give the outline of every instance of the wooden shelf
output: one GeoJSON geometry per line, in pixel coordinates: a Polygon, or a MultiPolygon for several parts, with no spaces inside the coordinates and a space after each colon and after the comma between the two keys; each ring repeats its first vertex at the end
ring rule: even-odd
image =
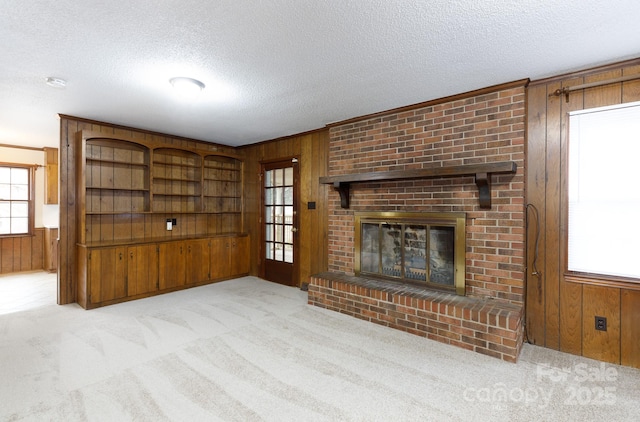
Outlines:
{"type": "Polygon", "coordinates": [[[204,179],[205,181],[220,182],[236,182],[239,180],[231,179],[218,179],[205,177],[204,179]]]}
{"type": "Polygon", "coordinates": [[[142,192],[147,192],[151,191],[149,189],[139,188],[126,188],[110,187],[88,186],[86,186],[86,189],[97,190],[118,191],[142,192]]]}
{"type": "Polygon", "coordinates": [[[160,177],[154,176],[153,179],[155,181],[162,181],[179,182],[196,183],[200,183],[200,179],[187,178],[167,177],[160,177]]]}
{"type": "Polygon", "coordinates": [[[161,215],[226,215],[230,214],[235,215],[241,214],[241,211],[134,211],[128,210],[126,211],[96,212],[86,212],[85,215],[90,216],[90,215],[97,216],[103,215],[107,216],[114,215],[144,215],[144,214],[161,215]]]}
{"type": "Polygon", "coordinates": [[[143,167],[148,168],[150,164],[144,163],[128,162],[115,160],[103,159],[87,157],[86,160],[88,162],[111,164],[124,166],[139,167],[143,167]]]}
{"type": "Polygon", "coordinates": [[[158,161],[154,161],[153,164],[156,165],[160,165],[174,167],[191,168],[196,169],[200,169],[201,167],[200,165],[196,164],[178,163],[174,163],[158,161]]]}
{"type": "Polygon", "coordinates": [[[200,194],[183,194],[163,193],[158,193],[154,192],[153,195],[156,196],[162,196],[181,197],[187,197],[200,198],[200,194]]]}
{"type": "Polygon", "coordinates": [[[157,139],[126,139],[80,130],[75,137],[74,159],[76,186],[75,240],[76,244],[74,271],[78,303],[87,309],[214,282],[248,273],[249,238],[243,234],[242,183],[242,158],[224,154],[220,157],[213,151],[174,146],[157,139]],[[166,230],[166,218],[176,218],[179,224],[170,231],[166,230]],[[219,198],[218,195],[238,195],[232,199],[219,198]]]}
{"type": "Polygon", "coordinates": [[[212,166],[204,164],[206,165],[202,166],[206,169],[222,170],[238,172],[241,170],[235,167],[228,167],[212,166]]]}
{"type": "Polygon", "coordinates": [[[86,215],[122,215],[133,214],[137,215],[142,214],[152,214],[152,212],[150,211],[143,211],[127,210],[125,211],[121,211],[99,212],[86,212],[86,215]]]}
{"type": "Polygon", "coordinates": [[[363,183],[379,181],[389,181],[466,176],[475,176],[475,182],[479,190],[479,200],[481,208],[491,208],[491,195],[490,186],[491,174],[498,173],[505,173],[516,174],[517,164],[512,161],[500,162],[442,167],[424,169],[361,173],[336,176],[320,177],[319,181],[323,184],[332,184],[339,192],[341,199],[341,207],[345,209],[349,208],[350,184],[355,183],[363,183]]]}

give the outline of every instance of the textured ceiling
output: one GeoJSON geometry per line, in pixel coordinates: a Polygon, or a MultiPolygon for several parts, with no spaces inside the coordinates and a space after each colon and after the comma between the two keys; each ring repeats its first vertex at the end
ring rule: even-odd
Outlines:
{"type": "Polygon", "coordinates": [[[130,0],[1,0],[0,5],[0,143],[40,146],[58,144],[60,113],[230,145],[242,145],[323,127],[328,123],[524,78],[536,79],[640,56],[640,3],[636,0],[533,0],[511,1],[485,0],[268,0],[130,0]],[[167,81],[173,76],[190,76],[206,83],[206,90],[194,101],[178,100],[167,81]],[[43,81],[48,75],[63,78],[69,83],[65,89],[48,87],[43,81]]]}

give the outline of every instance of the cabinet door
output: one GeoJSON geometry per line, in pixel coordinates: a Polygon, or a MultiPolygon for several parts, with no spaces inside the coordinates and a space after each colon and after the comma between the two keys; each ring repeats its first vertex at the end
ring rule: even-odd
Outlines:
{"type": "Polygon", "coordinates": [[[231,276],[243,275],[249,272],[250,263],[249,236],[231,237],[231,252],[230,256],[231,276]]]}
{"type": "Polygon", "coordinates": [[[190,240],[185,242],[187,251],[186,252],[186,283],[195,283],[209,280],[210,255],[209,248],[209,239],[199,239],[197,240],[190,240]]]}
{"type": "Polygon", "coordinates": [[[185,284],[185,267],[186,263],[185,258],[186,257],[184,241],[161,243],[159,246],[159,286],[160,290],[182,286],[185,284]]]}
{"type": "Polygon", "coordinates": [[[128,257],[127,272],[127,278],[128,296],[133,296],[156,291],[158,288],[158,267],[159,263],[158,256],[158,246],[155,244],[147,244],[149,245],[131,246],[127,248],[128,257]]]}
{"type": "Polygon", "coordinates": [[[113,247],[115,248],[93,249],[89,252],[88,263],[89,293],[90,292],[89,303],[94,304],[121,298],[126,297],[126,270],[125,247],[113,247]]]}
{"type": "Polygon", "coordinates": [[[229,259],[230,253],[230,237],[217,237],[211,239],[210,260],[210,271],[211,279],[214,280],[228,278],[231,272],[229,259]]]}
{"type": "Polygon", "coordinates": [[[58,148],[49,148],[45,147],[43,149],[45,153],[45,183],[44,187],[45,191],[45,195],[44,204],[58,204],[58,148]]]}

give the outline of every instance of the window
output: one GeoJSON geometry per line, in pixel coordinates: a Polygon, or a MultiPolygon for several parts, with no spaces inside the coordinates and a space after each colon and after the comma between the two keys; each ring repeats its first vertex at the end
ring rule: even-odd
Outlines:
{"type": "Polygon", "coordinates": [[[573,273],[640,279],[640,260],[637,243],[640,239],[640,188],[637,175],[640,156],[640,103],[629,103],[621,105],[586,110],[570,113],[568,185],[568,254],[567,260],[568,270],[573,273]]]}
{"type": "Polygon", "coordinates": [[[32,167],[27,166],[11,165],[0,165],[0,235],[21,235],[31,233],[31,228],[33,224],[32,183],[32,167]]]}

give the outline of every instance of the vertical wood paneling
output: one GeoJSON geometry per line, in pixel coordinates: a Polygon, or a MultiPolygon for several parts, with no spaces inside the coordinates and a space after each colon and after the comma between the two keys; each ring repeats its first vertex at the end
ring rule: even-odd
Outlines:
{"type": "Polygon", "coordinates": [[[13,255],[13,260],[12,265],[13,271],[23,271],[21,266],[22,256],[24,253],[22,245],[24,237],[15,237],[13,242],[13,246],[15,249],[13,255]]]}
{"type": "Polygon", "coordinates": [[[45,155],[45,181],[44,204],[58,204],[58,149],[45,147],[44,149],[45,155]]]}
{"type": "MultiPolygon", "coordinates": [[[[547,118],[547,128],[545,170],[547,182],[544,215],[544,221],[548,223],[549,227],[544,236],[545,242],[543,249],[545,265],[545,295],[546,346],[553,349],[560,349],[560,307],[559,303],[560,275],[560,269],[557,257],[560,245],[558,225],[561,219],[559,206],[560,196],[560,178],[561,170],[560,155],[561,131],[560,127],[561,99],[557,97],[549,97],[546,108],[547,118]]],[[[560,88],[560,84],[551,84],[546,91],[552,92],[556,89],[560,88]]]]}
{"type": "Polygon", "coordinates": [[[58,304],[72,303],[76,299],[75,295],[71,296],[69,290],[73,284],[69,274],[69,256],[68,249],[73,247],[75,253],[75,243],[70,243],[69,238],[69,230],[68,217],[69,219],[68,196],[69,183],[68,179],[69,165],[68,160],[75,158],[69,156],[68,145],[68,140],[69,124],[68,119],[61,119],[60,142],[59,152],[60,156],[59,171],[59,179],[60,183],[59,192],[59,258],[57,300],[58,304]]]}
{"type": "Polygon", "coordinates": [[[130,239],[145,239],[145,226],[144,222],[145,216],[143,215],[131,215],[131,228],[130,239]]]}
{"type": "MultiPolygon", "coordinates": [[[[312,182],[314,174],[314,164],[309,160],[301,161],[300,168],[300,208],[299,212],[300,216],[298,236],[300,243],[299,265],[301,282],[307,282],[311,273],[312,250],[314,242],[317,246],[318,244],[315,234],[315,228],[312,223],[314,214],[318,210],[308,210],[308,203],[314,200],[314,183],[312,182]]],[[[308,134],[305,138],[301,145],[300,157],[313,157],[313,134],[308,134]]]]}
{"type": "Polygon", "coordinates": [[[38,228],[34,230],[34,234],[30,241],[31,249],[32,250],[28,251],[30,258],[30,270],[46,269],[47,266],[45,262],[45,249],[47,246],[45,242],[45,228],[38,228]]]}
{"type": "MultiPolygon", "coordinates": [[[[640,78],[639,80],[627,81],[622,84],[622,102],[632,102],[640,100],[640,78]]],[[[631,66],[623,70],[623,75],[626,76],[632,75],[636,75],[640,74],[640,65],[636,66],[631,66]]]]}
{"type": "MultiPolygon", "coordinates": [[[[621,103],[622,88],[622,84],[618,83],[619,84],[612,84],[586,89],[584,91],[584,109],[607,106],[621,103]]],[[[584,83],[590,83],[617,78],[623,75],[619,69],[588,76],[584,77],[584,83]]]]}
{"type": "MultiPolygon", "coordinates": [[[[640,80],[609,84],[570,93],[568,103],[564,96],[558,97],[552,96],[543,104],[540,96],[542,91],[553,92],[561,86],[569,86],[606,80],[625,75],[640,74],[640,60],[582,72],[530,85],[528,95],[528,119],[527,160],[528,164],[527,203],[544,203],[540,255],[544,257],[544,271],[543,284],[545,317],[538,315],[539,300],[529,281],[527,300],[527,325],[535,343],[574,354],[579,354],[604,361],[640,367],[640,290],[570,282],[564,280],[566,231],[566,175],[568,136],[567,124],[569,111],[636,101],[640,101],[640,80]],[[608,331],[595,331],[595,316],[607,317],[608,331]],[[542,135],[540,126],[545,119],[547,124],[542,135]],[[544,184],[544,198],[539,197],[544,184]],[[544,157],[539,156],[544,149],[544,157]]],[[[534,246],[529,232],[528,239],[528,263],[534,246]]]]}
{"type": "Polygon", "coordinates": [[[261,244],[259,225],[259,212],[260,196],[259,163],[263,156],[263,149],[261,144],[242,150],[244,155],[243,182],[244,189],[243,196],[245,210],[243,226],[246,232],[251,235],[250,252],[251,260],[250,273],[254,275],[259,275],[260,265],[262,261],[259,251],[260,242],[261,244]]]}
{"type": "Polygon", "coordinates": [[[58,233],[58,228],[45,228],[44,232],[44,236],[43,267],[45,271],[52,272],[57,272],[58,264],[58,247],[57,243],[58,233]]]}
{"type": "Polygon", "coordinates": [[[132,220],[131,214],[126,214],[124,213],[113,216],[113,240],[131,240],[131,218],[132,220]]]}
{"type": "Polygon", "coordinates": [[[328,129],[307,134],[271,141],[242,148],[245,161],[244,177],[245,229],[250,235],[250,247],[252,259],[251,274],[260,276],[262,259],[260,246],[262,241],[261,234],[260,212],[262,187],[259,177],[261,161],[272,161],[287,157],[298,156],[300,165],[299,220],[299,256],[297,257],[299,265],[299,278],[301,283],[307,283],[310,275],[326,270],[326,246],[326,234],[327,226],[325,205],[326,201],[325,188],[320,189],[318,178],[326,174],[328,143],[328,129]],[[307,202],[316,202],[316,210],[308,210],[307,202]]]}
{"type": "Polygon", "coordinates": [[[14,240],[12,236],[7,238],[0,238],[1,268],[1,273],[7,273],[14,272],[14,246],[13,248],[14,240]]]}
{"type": "Polygon", "coordinates": [[[545,231],[541,229],[545,226],[545,189],[546,185],[545,156],[546,152],[547,92],[545,85],[539,85],[528,89],[529,108],[535,111],[528,114],[527,165],[527,203],[535,207],[527,210],[528,225],[527,238],[526,311],[526,334],[529,342],[538,345],[544,345],[545,319],[545,254],[538,253],[545,250],[539,246],[545,243],[545,231]],[[537,241],[539,247],[536,251],[536,233],[539,237],[537,241]],[[536,269],[538,274],[533,274],[536,269]]]}
{"type": "Polygon", "coordinates": [[[5,274],[24,271],[41,270],[45,268],[44,255],[44,228],[35,228],[32,236],[15,236],[0,238],[0,274],[5,274]]]}
{"type": "MultiPolygon", "coordinates": [[[[566,224],[567,184],[568,140],[568,121],[567,116],[570,111],[583,109],[583,92],[576,92],[570,95],[568,103],[564,97],[559,97],[562,105],[562,111],[560,115],[560,129],[561,147],[557,154],[561,165],[559,184],[560,188],[559,199],[554,205],[559,226],[557,231],[559,240],[556,261],[560,273],[560,350],[565,352],[580,355],[582,350],[582,285],[564,281],[565,261],[566,224]]],[[[582,78],[576,78],[566,82],[563,86],[570,86],[583,83],[582,78]]]]}
{"type": "Polygon", "coordinates": [[[589,285],[583,285],[583,292],[582,351],[584,356],[591,358],[613,363],[620,363],[620,290],[615,288],[589,285]],[[607,331],[599,331],[595,329],[595,316],[601,316],[607,318],[607,331]]]}
{"type": "MultiPolygon", "coordinates": [[[[18,252],[14,257],[14,264],[17,263],[17,266],[13,267],[18,269],[18,271],[28,271],[32,269],[31,262],[32,240],[31,236],[21,237],[16,239],[19,241],[19,248],[18,252]]],[[[42,266],[39,267],[42,268],[42,266]]]]}
{"type": "Polygon", "coordinates": [[[621,330],[621,364],[640,368],[640,291],[635,291],[623,290],[621,293],[621,307],[620,311],[621,319],[620,332],[621,330]]]}
{"type": "Polygon", "coordinates": [[[321,251],[328,251],[328,186],[324,184],[319,184],[319,178],[328,174],[328,156],[329,148],[328,131],[313,133],[313,142],[312,155],[314,164],[309,182],[311,188],[308,200],[316,202],[316,210],[310,210],[311,218],[309,219],[312,232],[311,245],[316,245],[309,248],[311,254],[309,275],[317,274],[328,270],[328,257],[326,253],[316,254],[318,246],[321,251]]]}

